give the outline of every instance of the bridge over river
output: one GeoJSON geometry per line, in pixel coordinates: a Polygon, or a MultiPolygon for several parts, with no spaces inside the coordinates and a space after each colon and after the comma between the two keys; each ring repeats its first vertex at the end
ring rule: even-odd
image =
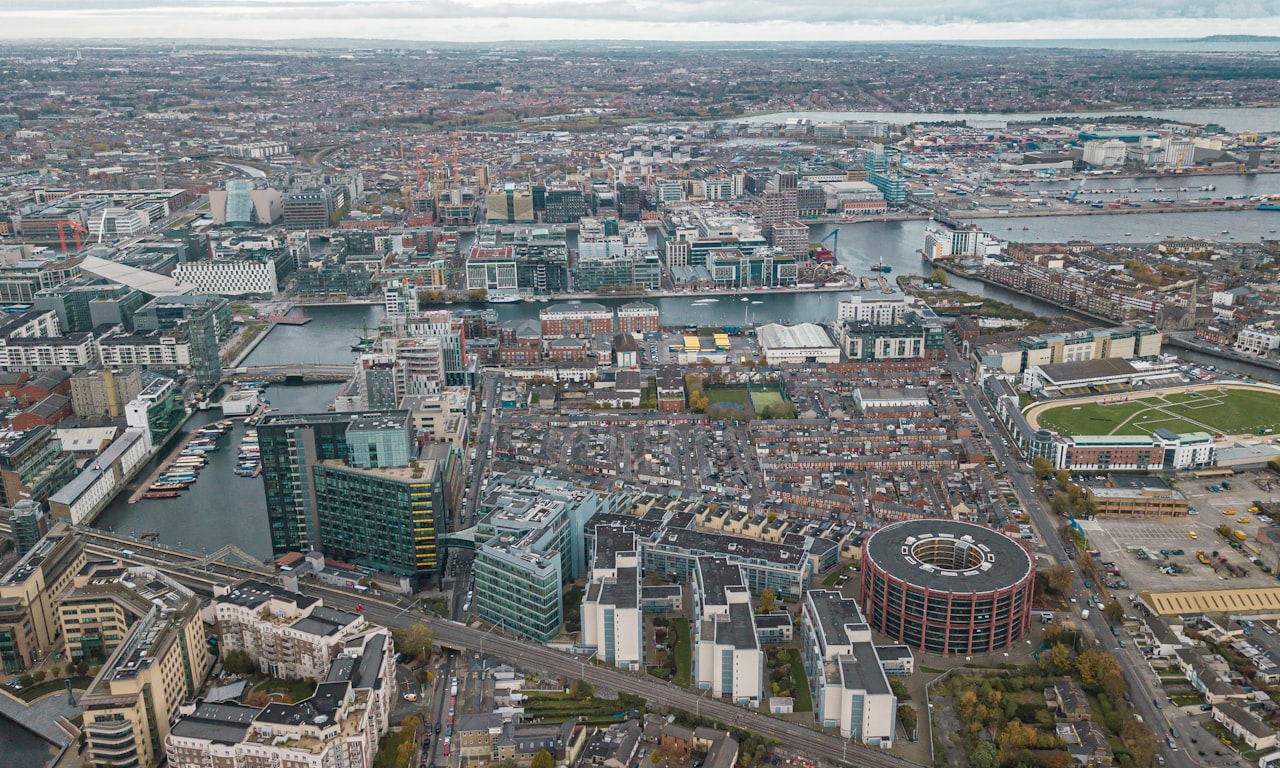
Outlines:
{"type": "Polygon", "coordinates": [[[276,383],[342,382],[351,378],[354,370],[350,364],[291,364],[293,365],[253,366],[222,369],[223,382],[238,381],[262,381],[276,383]]]}

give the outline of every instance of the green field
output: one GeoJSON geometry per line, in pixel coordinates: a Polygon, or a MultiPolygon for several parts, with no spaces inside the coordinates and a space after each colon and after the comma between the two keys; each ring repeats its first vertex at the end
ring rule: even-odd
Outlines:
{"type": "Polygon", "coordinates": [[[705,394],[707,395],[709,404],[726,403],[733,403],[744,407],[748,405],[750,398],[745,388],[741,387],[711,387],[704,390],[705,394]]]}
{"type": "Polygon", "coordinates": [[[769,406],[782,406],[786,405],[786,401],[780,393],[775,390],[753,390],[749,393],[751,402],[756,411],[759,412],[769,406]]]}
{"type": "Polygon", "coordinates": [[[1111,435],[1144,436],[1161,427],[1178,434],[1199,431],[1232,435],[1256,434],[1259,429],[1280,430],[1280,393],[1240,389],[1212,389],[1191,393],[1179,392],[1108,404],[1084,403],[1077,405],[1065,405],[1040,412],[1039,425],[1066,435],[1111,435]]]}

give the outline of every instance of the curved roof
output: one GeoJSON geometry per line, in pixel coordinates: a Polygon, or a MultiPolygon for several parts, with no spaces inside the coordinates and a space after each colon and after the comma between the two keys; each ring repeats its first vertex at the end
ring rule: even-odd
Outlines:
{"type": "Polygon", "coordinates": [[[1035,569],[1031,556],[1021,544],[998,531],[973,524],[949,520],[923,519],[899,522],[874,531],[865,542],[865,554],[878,568],[908,582],[934,591],[985,592],[1009,588],[1028,576],[1035,569]],[[981,563],[964,570],[945,569],[919,561],[911,554],[913,545],[930,539],[951,540],[981,553],[981,563]]]}

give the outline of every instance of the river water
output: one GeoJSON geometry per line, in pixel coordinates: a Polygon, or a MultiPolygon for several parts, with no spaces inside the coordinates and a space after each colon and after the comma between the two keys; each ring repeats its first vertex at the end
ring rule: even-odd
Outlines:
{"type": "Polygon", "coordinates": [[[969,126],[1003,128],[1011,122],[1038,121],[1045,118],[1065,118],[1082,121],[1109,115],[1158,117],[1173,121],[1204,125],[1216,124],[1233,133],[1248,131],[1267,132],[1280,130],[1280,107],[1245,107],[1243,108],[1109,110],[1077,113],[1047,112],[1011,114],[991,113],[960,113],[878,112],[860,111],[838,112],[814,111],[771,113],[739,118],[727,122],[769,122],[780,123],[792,119],[806,119],[817,122],[840,121],[879,121],[897,125],[949,121],[965,121],[969,126]]]}
{"type": "Polygon", "coordinates": [[[0,714],[0,758],[0,768],[36,768],[49,762],[56,753],[56,748],[5,715],[0,714]]]}

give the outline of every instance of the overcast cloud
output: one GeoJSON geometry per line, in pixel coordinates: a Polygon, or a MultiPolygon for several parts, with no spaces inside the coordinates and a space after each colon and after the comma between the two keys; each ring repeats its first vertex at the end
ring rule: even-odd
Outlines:
{"type": "Polygon", "coordinates": [[[0,7],[0,39],[60,37],[232,37],[258,39],[341,37],[447,41],[554,39],[793,40],[1164,38],[1238,33],[1280,35],[1280,0],[1246,0],[1222,2],[1183,0],[920,0],[910,3],[858,0],[401,0],[39,0],[5,0],[0,7]]]}

